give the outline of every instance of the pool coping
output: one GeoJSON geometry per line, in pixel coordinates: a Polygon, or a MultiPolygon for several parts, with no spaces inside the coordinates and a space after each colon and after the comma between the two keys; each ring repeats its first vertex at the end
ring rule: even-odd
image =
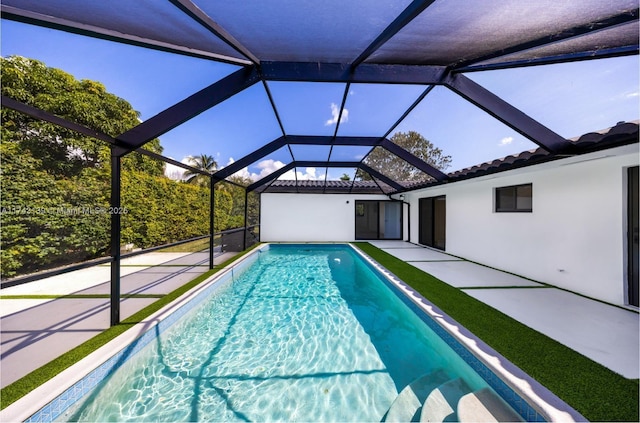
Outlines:
{"type": "MultiPolygon", "coordinates": [[[[339,244],[348,246],[406,296],[415,305],[494,373],[517,394],[549,421],[587,421],[584,417],[554,394],[510,362],[442,311],[403,281],[370,257],[356,246],[346,242],[313,244],[339,244]]],[[[107,343],[4,409],[0,411],[0,421],[23,421],[29,419],[103,364],[119,353],[176,311],[187,304],[233,271],[269,248],[272,243],[266,243],[248,254],[231,263],[169,304],[133,326],[125,332],[107,343]]]]}
{"type": "Polygon", "coordinates": [[[432,303],[413,288],[353,244],[349,244],[358,254],[383,275],[415,305],[430,317],[457,341],[494,373],[505,383],[543,416],[547,421],[562,422],[588,421],[585,417],[537,381],[507,359],[432,303]]]}

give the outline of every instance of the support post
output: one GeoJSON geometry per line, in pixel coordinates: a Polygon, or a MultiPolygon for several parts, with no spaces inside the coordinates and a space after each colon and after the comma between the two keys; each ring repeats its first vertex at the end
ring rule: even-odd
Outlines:
{"type": "Polygon", "coordinates": [[[247,233],[248,213],[248,192],[249,192],[245,187],[245,193],[244,214],[244,230],[243,247],[243,251],[246,250],[247,246],[247,233]]]}
{"type": "Polygon", "coordinates": [[[411,215],[410,208],[411,204],[409,202],[405,202],[405,203],[407,206],[407,215],[408,223],[407,227],[408,231],[408,237],[407,241],[410,242],[411,242],[411,215]]]}
{"type": "Polygon", "coordinates": [[[210,180],[210,231],[209,254],[209,268],[214,270],[214,249],[215,245],[214,234],[214,222],[215,198],[214,193],[215,183],[213,178],[211,175],[210,180]]]}
{"type": "Polygon", "coordinates": [[[113,326],[120,324],[120,270],[121,254],[120,250],[121,236],[121,215],[119,212],[121,205],[121,157],[116,154],[112,147],[111,158],[111,190],[110,205],[112,213],[110,217],[111,221],[111,232],[110,236],[111,250],[111,257],[110,296],[110,325],[113,326]]]}

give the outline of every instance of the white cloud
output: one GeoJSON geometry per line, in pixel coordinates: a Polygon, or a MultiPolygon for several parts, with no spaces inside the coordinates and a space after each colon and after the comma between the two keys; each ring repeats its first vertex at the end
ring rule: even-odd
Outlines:
{"type": "MultiPolygon", "coordinates": [[[[252,180],[252,181],[256,181],[264,177],[285,166],[285,164],[276,160],[268,159],[259,162],[256,166],[259,170],[259,172],[250,172],[248,167],[244,167],[232,175],[235,176],[239,176],[243,178],[248,178],[252,180]]],[[[234,158],[230,158],[226,166],[228,166],[235,162],[234,158]]]]}
{"type": "MultiPolygon", "coordinates": [[[[167,177],[173,180],[179,181],[184,179],[184,175],[185,169],[177,166],[170,163],[165,163],[165,168],[164,172],[167,177]]],[[[191,156],[186,156],[179,162],[186,164],[190,164],[191,156]]]]}
{"type": "MultiPolygon", "coordinates": [[[[330,106],[331,110],[332,118],[328,120],[325,122],[325,126],[333,125],[337,123],[338,121],[338,115],[340,111],[340,110],[337,104],[333,103],[332,102],[330,106]]],[[[349,113],[348,109],[344,108],[342,114],[340,118],[340,123],[347,122],[349,113]]]]}
{"type": "Polygon", "coordinates": [[[638,97],[640,96],[640,92],[636,91],[635,92],[629,93],[624,96],[627,98],[631,98],[638,97]]]}
{"type": "MultiPolygon", "coordinates": [[[[248,167],[244,167],[232,175],[233,176],[241,177],[245,179],[247,178],[251,178],[251,175],[249,171],[248,172],[248,167]]],[[[234,163],[235,161],[236,160],[231,157],[230,157],[226,165],[227,166],[223,166],[219,168],[222,169],[234,163]]]]}
{"type": "MultiPolygon", "coordinates": [[[[253,182],[261,179],[280,169],[286,165],[283,162],[271,159],[267,159],[259,162],[255,167],[260,171],[254,172],[249,171],[248,167],[244,167],[233,175],[251,179],[253,182]]],[[[297,180],[318,180],[326,178],[324,174],[317,175],[317,169],[313,167],[308,167],[301,171],[292,169],[282,174],[278,179],[283,180],[295,180],[297,176],[297,180]]],[[[235,162],[234,158],[230,158],[226,166],[228,166],[235,162]]]]}
{"type": "Polygon", "coordinates": [[[286,172],[277,179],[284,180],[299,180],[297,181],[304,180],[324,180],[326,174],[317,175],[317,169],[314,167],[306,167],[303,172],[296,170],[295,173],[293,169],[286,172]]]}
{"type": "Polygon", "coordinates": [[[504,146],[509,145],[513,142],[513,137],[506,137],[502,139],[501,140],[498,145],[500,146],[504,146]]]}

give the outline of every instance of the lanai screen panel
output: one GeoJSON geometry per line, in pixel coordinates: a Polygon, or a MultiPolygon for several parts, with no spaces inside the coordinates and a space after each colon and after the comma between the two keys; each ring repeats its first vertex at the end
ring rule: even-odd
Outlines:
{"type": "Polygon", "coordinates": [[[11,6],[55,18],[80,24],[84,30],[86,25],[113,31],[115,35],[131,36],[158,41],[199,51],[214,53],[245,60],[245,58],[207,29],[184,13],[169,1],[147,0],[57,0],[53,1],[31,0],[2,0],[3,6],[11,6]]]}
{"type": "Polygon", "coordinates": [[[408,182],[425,182],[433,180],[431,176],[421,171],[421,170],[410,164],[398,156],[377,145],[372,151],[363,161],[364,164],[379,172],[390,179],[397,182],[402,185],[408,182]]]}
{"type": "MultiPolygon", "coordinates": [[[[440,80],[434,80],[446,66],[454,72],[483,64],[494,65],[517,60],[520,66],[539,59],[566,60],[589,57],[638,53],[638,0],[543,0],[532,2],[517,0],[488,0],[472,2],[464,0],[311,1],[277,0],[218,1],[212,0],[3,0],[3,17],[157,48],[250,66],[262,60],[262,67],[255,66],[252,83],[260,79],[267,91],[258,83],[209,110],[202,110],[187,101],[193,112],[202,113],[180,126],[186,132],[195,123],[210,119],[205,140],[196,144],[193,155],[203,151],[203,146],[234,149],[225,155],[237,159],[281,136],[298,135],[334,135],[340,109],[349,114],[339,125],[337,136],[380,136],[399,117],[409,115],[410,97],[396,108],[383,93],[396,90],[399,84],[428,84],[454,84],[453,94],[477,100],[490,113],[495,110],[501,121],[545,146],[564,148],[560,139],[545,145],[541,138],[555,134],[518,115],[518,110],[501,111],[506,105],[473,85],[460,83],[466,77],[445,72],[440,80]],[[235,120],[237,114],[247,122],[229,135],[216,130],[235,120]],[[310,101],[307,95],[292,96],[289,90],[299,90],[302,84],[323,94],[310,101]],[[301,104],[314,112],[307,122],[296,117],[301,104]],[[406,66],[377,66],[378,64],[437,65],[435,69],[406,66]],[[367,101],[358,102],[358,90],[369,95],[367,101]],[[244,133],[251,127],[260,128],[261,134],[244,133]],[[224,119],[225,112],[234,115],[235,119],[224,119]],[[317,80],[327,83],[316,90],[317,80]],[[214,33],[227,37],[226,43],[214,33]],[[329,84],[339,89],[325,90],[329,84]]],[[[330,156],[326,160],[326,148],[317,148],[318,156],[305,147],[286,149],[287,160],[269,156],[272,162],[290,163],[296,154],[315,163],[342,161],[342,157],[355,155],[337,148],[339,143],[334,137],[330,156]]],[[[173,132],[164,133],[167,143],[196,139],[186,135],[172,140],[173,132]]],[[[472,145],[474,139],[463,139],[465,145],[472,145]]],[[[262,173],[262,169],[250,169],[251,173],[262,173]]],[[[424,87],[420,86],[413,95],[418,95],[424,87]]],[[[400,154],[415,165],[417,161],[400,154]]],[[[505,134],[496,143],[511,137],[505,134]]],[[[320,139],[317,144],[329,145],[320,139]]]]}
{"type": "Polygon", "coordinates": [[[196,4],[262,60],[279,61],[349,62],[356,58],[378,34],[382,32],[410,2],[410,0],[388,0],[383,3],[367,0],[325,0],[321,1],[297,0],[249,0],[237,1],[197,0],[196,4]]]}
{"type": "MultiPolygon", "coordinates": [[[[471,2],[467,0],[437,0],[416,18],[387,42],[366,61],[373,63],[387,63],[453,65],[468,60],[477,58],[534,40],[562,33],[567,30],[603,20],[638,8],[638,3],[634,0],[622,0],[613,2],[597,0],[544,0],[527,2],[520,0],[487,0],[471,2]]],[[[580,48],[588,51],[597,49],[600,37],[596,36],[590,43],[582,42],[580,48]]],[[[626,45],[627,40],[616,40],[615,45],[626,45]]],[[[522,54],[526,57],[535,57],[535,55],[522,54]]]]}
{"type": "Polygon", "coordinates": [[[368,155],[373,148],[369,146],[343,146],[335,145],[331,150],[331,156],[328,161],[346,161],[351,162],[356,161],[360,161],[368,155]]]}
{"type": "Polygon", "coordinates": [[[472,2],[465,0],[440,0],[430,1],[390,0],[383,2],[364,0],[329,0],[320,2],[283,0],[216,1],[212,0],[109,0],[3,0],[4,12],[15,13],[26,19],[39,19],[53,25],[69,26],[89,33],[99,28],[116,38],[151,40],[181,47],[186,54],[204,52],[221,55],[249,63],[247,58],[215,35],[212,26],[217,26],[260,60],[283,61],[350,63],[371,47],[365,61],[371,63],[454,65],[476,59],[492,60],[496,55],[512,55],[514,46],[524,46],[524,51],[517,53],[518,60],[529,60],[549,55],[597,52],[603,49],[637,46],[637,0],[541,0],[533,2],[518,0],[488,0],[472,2]],[[397,20],[409,5],[421,11],[415,19],[397,20]],[[206,22],[198,22],[180,9],[180,3],[199,12],[206,22]],[[545,40],[554,44],[550,47],[526,46],[530,41],[545,40]],[[596,30],[592,34],[565,41],[569,37],[596,30]],[[390,36],[379,43],[373,43],[381,33],[390,36]]]}
{"type": "Polygon", "coordinates": [[[590,52],[596,52],[616,48],[622,46],[628,46],[630,51],[637,47],[639,35],[639,27],[636,21],[572,39],[555,43],[541,47],[531,49],[478,63],[480,65],[520,61],[527,60],[534,60],[547,57],[554,57],[565,55],[570,55],[577,51],[590,52]]]}

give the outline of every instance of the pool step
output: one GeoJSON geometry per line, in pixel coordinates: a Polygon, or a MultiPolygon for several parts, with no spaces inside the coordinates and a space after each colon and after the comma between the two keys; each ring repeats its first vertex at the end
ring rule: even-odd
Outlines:
{"type": "Polygon", "coordinates": [[[457,414],[459,422],[519,422],[524,421],[504,400],[488,388],[485,388],[465,395],[459,400],[457,408],[457,414]]]}
{"type": "Polygon", "coordinates": [[[427,397],[422,407],[420,418],[420,422],[433,422],[458,421],[457,410],[460,399],[471,392],[471,389],[462,379],[458,378],[446,382],[434,389],[427,397]]]}
{"type": "Polygon", "coordinates": [[[470,387],[460,378],[450,379],[444,371],[440,369],[431,373],[421,376],[403,389],[393,402],[382,420],[384,422],[440,422],[449,421],[472,422],[520,422],[524,420],[506,402],[489,388],[485,388],[472,392],[470,387]]]}
{"type": "Polygon", "coordinates": [[[422,407],[430,393],[436,388],[446,382],[449,378],[445,372],[441,369],[422,376],[413,381],[403,389],[392,403],[383,420],[385,422],[405,422],[418,421],[422,407]]]}

